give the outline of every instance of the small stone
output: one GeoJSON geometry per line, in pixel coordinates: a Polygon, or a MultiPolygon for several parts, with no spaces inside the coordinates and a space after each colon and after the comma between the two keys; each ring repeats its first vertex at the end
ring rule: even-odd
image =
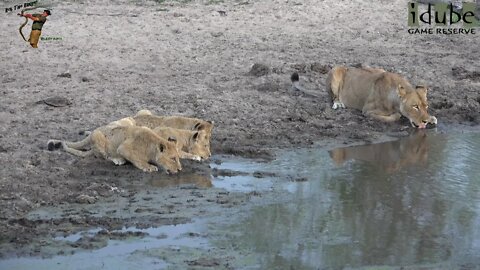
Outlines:
{"type": "Polygon", "coordinates": [[[96,202],[96,198],[88,195],[82,195],[84,194],[77,196],[75,202],[82,204],[94,204],[96,202]]]}
{"type": "Polygon", "coordinates": [[[70,78],[73,76],[68,72],[64,72],[66,73],[62,73],[58,75],[56,76],[58,77],[66,78],[70,78]]]}
{"type": "Polygon", "coordinates": [[[252,67],[249,72],[249,75],[256,76],[256,77],[260,77],[266,75],[270,72],[270,68],[267,65],[259,63],[255,63],[252,67]]]}

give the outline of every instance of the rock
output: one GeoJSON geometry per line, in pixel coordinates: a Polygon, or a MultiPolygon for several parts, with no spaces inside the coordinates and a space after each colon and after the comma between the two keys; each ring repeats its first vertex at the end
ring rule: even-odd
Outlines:
{"type": "Polygon", "coordinates": [[[62,73],[58,75],[56,76],[58,77],[66,78],[70,78],[73,76],[68,72],[64,72],[66,73],[62,73]]]}
{"type": "Polygon", "coordinates": [[[94,204],[96,202],[96,198],[88,195],[80,195],[74,200],[78,203],[83,204],[94,204]]]}
{"type": "Polygon", "coordinates": [[[267,82],[265,83],[260,85],[256,87],[258,91],[263,92],[276,92],[280,90],[280,86],[278,84],[271,82],[267,82]]]}
{"type": "Polygon", "coordinates": [[[231,170],[227,169],[220,169],[214,168],[212,171],[212,176],[217,177],[225,177],[240,176],[244,176],[249,175],[249,173],[238,171],[231,170]]]}
{"type": "Polygon", "coordinates": [[[43,102],[44,103],[50,106],[55,107],[64,107],[72,104],[72,102],[64,97],[55,96],[53,97],[52,97],[42,100],[43,102]]]}
{"type": "Polygon", "coordinates": [[[260,77],[266,75],[270,72],[270,68],[267,65],[259,63],[255,63],[250,70],[248,74],[256,77],[260,77]]]}
{"type": "Polygon", "coordinates": [[[306,73],[306,71],[307,65],[304,63],[301,63],[297,64],[292,64],[291,67],[299,73],[306,73]]]}
{"type": "Polygon", "coordinates": [[[16,79],[14,78],[6,78],[4,79],[3,79],[2,83],[8,83],[15,82],[16,79]]]}
{"type": "Polygon", "coordinates": [[[213,32],[210,34],[214,37],[218,37],[223,36],[223,32],[213,32]]]}
{"type": "Polygon", "coordinates": [[[317,72],[321,74],[326,74],[330,71],[331,67],[330,66],[321,64],[316,62],[311,64],[311,69],[313,72],[317,72]]]}
{"type": "Polygon", "coordinates": [[[253,174],[253,177],[258,178],[275,177],[277,177],[277,174],[272,172],[255,171],[253,174]]]}
{"type": "Polygon", "coordinates": [[[186,262],[189,266],[202,267],[216,267],[220,266],[220,260],[213,258],[200,258],[196,260],[186,261],[186,262]]]}

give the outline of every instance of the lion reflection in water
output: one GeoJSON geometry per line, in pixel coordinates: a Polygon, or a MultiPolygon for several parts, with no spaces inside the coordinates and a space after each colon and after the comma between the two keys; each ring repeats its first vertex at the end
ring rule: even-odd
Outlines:
{"type": "Polygon", "coordinates": [[[175,187],[187,185],[194,186],[198,188],[210,188],[213,186],[212,181],[212,177],[210,176],[192,173],[187,173],[189,174],[174,175],[167,178],[162,177],[153,179],[149,181],[149,184],[155,187],[165,188],[168,187],[175,187]]]}
{"type": "Polygon", "coordinates": [[[417,132],[405,138],[396,141],[376,144],[343,148],[336,149],[329,151],[330,156],[337,165],[341,165],[350,160],[364,161],[375,165],[382,168],[386,171],[391,173],[400,170],[401,168],[414,165],[421,166],[426,164],[428,157],[428,144],[426,132],[423,130],[418,130],[417,132]]]}

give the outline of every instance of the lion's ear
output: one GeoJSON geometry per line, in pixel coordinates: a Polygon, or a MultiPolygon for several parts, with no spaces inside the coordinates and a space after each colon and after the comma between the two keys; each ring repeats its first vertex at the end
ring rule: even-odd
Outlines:
{"type": "Polygon", "coordinates": [[[199,122],[200,123],[197,123],[194,127],[195,130],[200,130],[204,129],[204,125],[203,124],[199,122]]]}
{"type": "Polygon", "coordinates": [[[199,136],[199,132],[195,132],[193,136],[192,137],[194,141],[198,141],[197,140],[199,136]]]}
{"type": "Polygon", "coordinates": [[[169,136],[168,141],[172,142],[176,142],[178,140],[174,137],[170,137],[169,136]]]}
{"type": "Polygon", "coordinates": [[[428,90],[427,86],[419,85],[417,86],[416,87],[417,92],[418,92],[423,95],[426,96],[428,91],[428,90]]]}
{"type": "Polygon", "coordinates": [[[399,84],[397,88],[397,94],[400,95],[398,96],[402,98],[406,95],[406,91],[405,88],[401,85],[399,84]]]}
{"type": "Polygon", "coordinates": [[[159,148],[160,152],[164,152],[164,150],[165,146],[163,144],[159,144],[159,148]]]}

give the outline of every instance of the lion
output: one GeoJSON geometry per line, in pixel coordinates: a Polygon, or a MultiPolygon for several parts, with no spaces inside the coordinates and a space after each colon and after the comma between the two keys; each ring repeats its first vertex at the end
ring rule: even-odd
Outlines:
{"type": "Polygon", "coordinates": [[[415,133],[407,137],[395,141],[369,145],[365,145],[341,148],[336,149],[329,151],[330,156],[337,165],[341,165],[347,161],[350,160],[364,161],[380,167],[390,173],[397,171],[404,167],[421,165],[425,165],[428,160],[428,154],[429,144],[425,130],[418,130],[415,133]]]}
{"type": "Polygon", "coordinates": [[[374,68],[354,68],[341,66],[337,66],[332,69],[328,75],[326,83],[328,92],[333,102],[333,109],[349,107],[361,110],[363,114],[385,122],[393,122],[399,120],[402,115],[408,118],[413,127],[426,128],[428,124],[437,125],[437,118],[428,114],[427,87],[423,86],[418,86],[414,88],[407,80],[398,74],[388,72],[382,69],[374,68]]]}
{"type": "Polygon", "coordinates": [[[153,130],[156,134],[163,138],[175,139],[175,143],[179,152],[183,158],[187,158],[197,160],[208,159],[211,155],[209,146],[209,142],[207,138],[207,132],[203,130],[197,131],[187,130],[161,126],[154,129],[153,130]]]}
{"type": "Polygon", "coordinates": [[[151,172],[158,171],[158,166],[162,166],[167,173],[176,173],[182,169],[179,159],[179,154],[175,144],[159,136],[149,128],[145,127],[136,126],[133,118],[128,117],[98,128],[93,131],[84,139],[78,142],[69,142],[57,140],[48,140],[48,149],[53,150],[60,147],[67,152],[80,157],[95,156],[110,160],[117,165],[122,165],[129,161],[136,167],[146,172],[151,172]],[[88,146],[91,150],[82,150],[88,146]]]}
{"type": "Polygon", "coordinates": [[[182,129],[194,131],[205,131],[206,135],[206,144],[210,150],[210,144],[211,136],[214,125],[214,121],[206,121],[199,119],[195,118],[191,118],[180,116],[158,116],[153,114],[148,110],[140,110],[133,118],[138,126],[145,126],[154,129],[158,127],[170,127],[178,129],[182,129]]]}
{"type": "MultiPolygon", "coordinates": [[[[84,139],[78,142],[72,142],[57,140],[49,140],[47,144],[48,144],[48,150],[52,151],[58,148],[62,147],[63,150],[74,155],[82,157],[86,157],[91,155],[100,156],[106,156],[105,152],[101,150],[103,148],[97,148],[86,151],[81,151],[87,146],[91,146],[93,136],[91,131],[85,131],[84,133],[88,136],[84,139]]],[[[97,128],[96,131],[107,132],[117,127],[131,126],[135,126],[135,120],[131,117],[127,117],[122,119],[112,122],[104,126],[97,128]]]]}

